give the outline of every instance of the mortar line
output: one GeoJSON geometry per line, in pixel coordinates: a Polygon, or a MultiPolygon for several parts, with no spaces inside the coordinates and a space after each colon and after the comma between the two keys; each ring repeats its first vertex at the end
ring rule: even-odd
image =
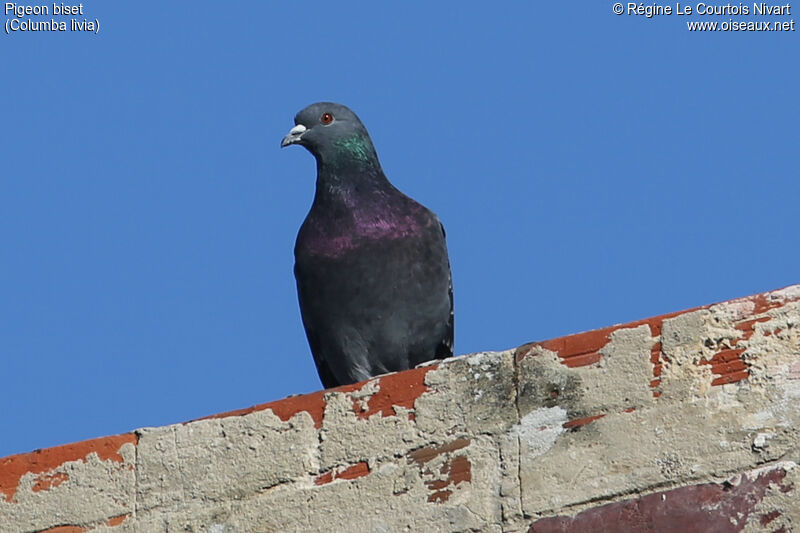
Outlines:
{"type": "Polygon", "coordinates": [[[139,452],[139,444],[141,436],[138,431],[134,431],[136,438],[134,458],[134,489],[133,522],[136,523],[138,512],[138,503],[139,481],[139,463],[140,459],[139,452]]]}
{"type": "Polygon", "coordinates": [[[184,468],[179,456],[177,436],[177,430],[176,425],[172,427],[173,442],[175,450],[176,465],[177,465],[181,488],[181,505],[186,505],[186,481],[184,472],[184,468]]]}
{"type": "MultiPolygon", "coordinates": [[[[609,494],[578,501],[562,506],[560,512],[568,514],[582,511],[596,507],[594,504],[606,505],[638,499],[650,495],[682,488],[703,485],[723,485],[729,480],[731,476],[744,475],[760,468],[774,466],[782,462],[779,458],[762,463],[762,467],[750,468],[743,470],[730,470],[723,478],[710,474],[692,478],[663,480],[640,487],[631,487],[627,489],[619,490],[609,494]]],[[[548,513],[557,512],[557,508],[551,508],[544,511],[548,513]]]]}
{"type": "MultiPolygon", "coordinates": [[[[516,351],[512,352],[513,362],[514,401],[517,416],[516,425],[521,424],[522,417],[520,403],[520,368],[521,360],[517,361],[516,351]]],[[[526,517],[523,501],[523,485],[521,475],[522,452],[521,437],[519,433],[516,438],[517,442],[517,449],[516,453],[517,457],[517,480],[519,491],[519,503],[518,510],[523,519],[526,517]]]]}
{"type": "Polygon", "coordinates": [[[323,471],[323,460],[322,453],[323,441],[323,437],[322,433],[324,428],[325,411],[327,407],[327,395],[324,395],[323,398],[324,405],[323,409],[323,413],[319,428],[317,430],[317,438],[316,449],[315,453],[317,462],[317,472],[312,474],[316,476],[320,475],[323,471]]]}

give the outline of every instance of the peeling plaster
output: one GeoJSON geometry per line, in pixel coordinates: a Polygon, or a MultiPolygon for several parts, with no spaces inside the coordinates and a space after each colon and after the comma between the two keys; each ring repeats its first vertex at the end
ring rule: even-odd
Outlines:
{"type": "Polygon", "coordinates": [[[537,531],[553,517],[602,516],[635,500],[668,512],[705,495],[719,500],[705,511],[724,517],[730,526],[750,532],[790,530],[800,522],[796,490],[800,480],[800,338],[800,285],[768,293],[528,345],[504,352],[487,352],[435,362],[412,370],[190,422],[0,459],[0,531],[65,531],[107,533],[190,531],[330,530],[332,524],[354,532],[401,531],[537,531]]]}

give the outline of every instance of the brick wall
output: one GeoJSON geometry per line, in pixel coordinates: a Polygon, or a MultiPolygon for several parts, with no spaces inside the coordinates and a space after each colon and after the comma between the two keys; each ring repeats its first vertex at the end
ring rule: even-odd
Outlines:
{"type": "Polygon", "coordinates": [[[173,426],[151,428],[0,459],[0,532],[231,532],[308,531],[387,532],[404,531],[657,532],[800,531],[800,286],[497,352],[474,354],[336,389],[309,394],[173,426]]]}

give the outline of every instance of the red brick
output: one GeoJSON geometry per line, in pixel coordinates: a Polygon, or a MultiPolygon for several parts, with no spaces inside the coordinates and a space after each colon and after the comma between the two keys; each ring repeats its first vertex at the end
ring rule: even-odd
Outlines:
{"type": "MultiPolygon", "coordinates": [[[[6,502],[12,502],[16,493],[20,479],[27,473],[38,474],[46,473],[54,470],[66,462],[80,460],[85,461],[87,456],[92,453],[97,453],[101,460],[107,461],[124,462],[119,452],[120,447],[127,442],[136,445],[138,438],[133,432],[119,435],[94,439],[7,457],[0,459],[0,493],[4,494],[6,502]]],[[[38,490],[43,490],[52,485],[56,486],[66,480],[57,475],[53,475],[49,486],[46,477],[42,479],[38,490]]]]}
{"type": "Polygon", "coordinates": [[[635,499],[611,503],[586,510],[574,516],[560,516],[540,519],[531,524],[528,533],[556,533],[579,532],[608,533],[624,532],[631,533],[734,533],[742,530],[749,516],[763,499],[770,486],[775,486],[785,493],[794,489],[791,485],[782,485],[786,472],[781,467],[742,476],[737,484],[705,484],[687,486],[648,495],[635,499]]]}

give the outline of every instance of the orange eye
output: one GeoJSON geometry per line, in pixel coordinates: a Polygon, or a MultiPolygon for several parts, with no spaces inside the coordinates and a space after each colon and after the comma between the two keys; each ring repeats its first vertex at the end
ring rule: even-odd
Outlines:
{"type": "Polygon", "coordinates": [[[320,118],[320,122],[325,125],[329,124],[333,121],[333,117],[332,114],[326,112],[322,114],[320,118]]]}

